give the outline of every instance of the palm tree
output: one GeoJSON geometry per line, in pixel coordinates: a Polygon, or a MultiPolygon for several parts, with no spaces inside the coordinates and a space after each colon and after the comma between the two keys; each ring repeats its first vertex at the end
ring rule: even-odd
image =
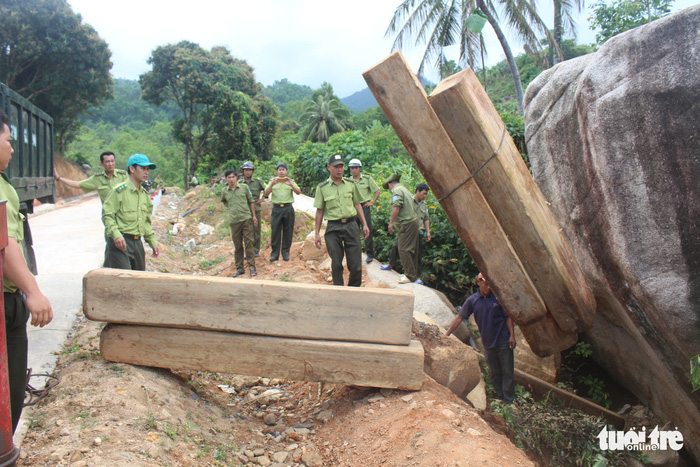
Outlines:
{"type": "Polygon", "coordinates": [[[314,142],[327,142],[332,134],[345,131],[347,127],[350,114],[347,108],[341,104],[338,100],[326,94],[320,94],[314,100],[310,100],[305,107],[305,112],[301,119],[302,123],[306,125],[304,133],[304,139],[314,142]]]}
{"type": "Polygon", "coordinates": [[[576,23],[571,13],[574,6],[577,7],[579,12],[585,7],[585,0],[573,0],[573,2],[569,0],[553,0],[554,8],[554,27],[553,36],[556,47],[552,47],[553,66],[554,65],[564,60],[561,50],[561,43],[564,32],[569,32],[575,39],[576,27],[576,23]]]}
{"type": "MultiPolygon", "coordinates": [[[[492,0],[404,0],[397,8],[386,32],[386,36],[396,35],[392,50],[400,49],[405,45],[417,45],[426,42],[426,49],[419,67],[418,74],[422,75],[426,64],[434,62],[437,70],[443,69],[447,61],[443,51],[446,46],[458,44],[460,49],[459,64],[472,66],[479,50],[479,34],[471,31],[465,24],[467,18],[478,8],[484,13],[498,38],[508,61],[514,82],[519,112],[523,114],[523,91],[517,66],[508,42],[499,24],[495,6],[492,0]]],[[[551,34],[529,0],[497,0],[504,10],[508,24],[515,30],[528,48],[541,56],[542,48],[532,27],[545,34],[552,44],[551,34]]]]}

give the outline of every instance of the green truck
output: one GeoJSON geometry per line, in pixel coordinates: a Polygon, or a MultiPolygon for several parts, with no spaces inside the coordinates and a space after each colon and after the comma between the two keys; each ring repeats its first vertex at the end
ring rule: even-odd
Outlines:
{"type": "MultiPolygon", "coordinates": [[[[43,203],[55,203],[55,181],[53,176],[54,160],[54,135],[53,120],[50,116],[2,83],[0,83],[0,108],[9,116],[14,151],[13,158],[6,172],[19,197],[20,203],[20,210],[25,216],[33,212],[35,199],[43,203]]],[[[35,275],[37,272],[35,258],[32,245],[32,238],[29,223],[24,222],[25,238],[24,250],[28,265],[35,275]]]]}

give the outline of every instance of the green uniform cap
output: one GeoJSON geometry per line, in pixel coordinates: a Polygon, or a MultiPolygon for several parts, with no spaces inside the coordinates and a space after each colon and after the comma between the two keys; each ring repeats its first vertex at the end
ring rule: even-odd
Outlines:
{"type": "Polygon", "coordinates": [[[402,175],[396,174],[392,174],[384,181],[382,185],[384,189],[389,189],[389,183],[396,181],[397,183],[400,179],[402,175]]]}

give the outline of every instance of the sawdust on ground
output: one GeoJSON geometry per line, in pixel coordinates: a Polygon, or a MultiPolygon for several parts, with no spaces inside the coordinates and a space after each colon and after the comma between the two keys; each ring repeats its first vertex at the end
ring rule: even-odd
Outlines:
{"type": "MultiPolygon", "coordinates": [[[[23,443],[19,465],[127,466],[265,465],[348,466],[412,466],[533,465],[532,461],[507,438],[502,422],[488,413],[480,413],[427,376],[422,390],[414,392],[353,387],[204,372],[173,371],[106,362],[99,355],[99,334],[104,324],[88,321],[80,314],[55,369],[61,384],[28,412],[32,423],[23,443]]],[[[147,253],[149,270],[177,273],[230,276],[234,272],[233,249],[221,205],[200,186],[183,197],[168,189],[152,221],[163,253],[156,261],[147,253]],[[195,239],[196,247],[190,254],[185,246],[188,239],[195,239]],[[213,227],[213,233],[198,235],[203,224],[213,227]],[[172,234],[174,224],[179,224],[177,234],[172,234]],[[186,218],[180,215],[195,208],[186,218]]],[[[263,247],[257,265],[258,278],[326,284],[331,272],[321,266],[325,257],[311,261],[301,259],[302,241],[313,228],[312,221],[299,215],[290,261],[269,262],[269,224],[263,223],[263,247]]]]}

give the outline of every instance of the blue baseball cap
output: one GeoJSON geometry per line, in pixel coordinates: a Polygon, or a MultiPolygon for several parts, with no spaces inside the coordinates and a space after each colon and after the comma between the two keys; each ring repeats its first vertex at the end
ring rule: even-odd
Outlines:
{"type": "Polygon", "coordinates": [[[143,154],[134,154],[128,159],[127,169],[133,165],[138,165],[143,167],[147,167],[150,169],[156,169],[156,164],[150,162],[147,156],[143,154]]]}

